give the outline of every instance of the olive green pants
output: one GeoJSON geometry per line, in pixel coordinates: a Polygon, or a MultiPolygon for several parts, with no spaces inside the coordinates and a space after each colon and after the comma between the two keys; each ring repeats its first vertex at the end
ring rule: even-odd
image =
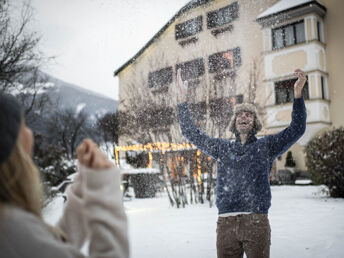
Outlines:
{"type": "Polygon", "coordinates": [[[242,258],[244,253],[246,254],[247,258],[267,258],[270,256],[271,230],[267,214],[244,214],[242,215],[223,217],[219,217],[217,223],[217,243],[216,241],[217,249],[217,254],[218,258],[242,258]]]}

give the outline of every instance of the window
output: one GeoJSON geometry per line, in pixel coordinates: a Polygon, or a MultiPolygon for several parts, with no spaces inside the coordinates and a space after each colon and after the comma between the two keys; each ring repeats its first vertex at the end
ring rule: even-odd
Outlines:
{"type": "Polygon", "coordinates": [[[320,42],[324,42],[323,35],[322,24],[318,19],[317,24],[317,29],[318,39],[320,42]]]}
{"type": "Polygon", "coordinates": [[[295,29],[296,39],[296,43],[300,43],[305,42],[305,33],[304,22],[302,21],[303,22],[296,23],[295,26],[294,31],[295,29]]]}
{"type": "Polygon", "coordinates": [[[209,69],[209,73],[219,72],[223,71],[225,69],[229,69],[233,67],[237,66],[241,64],[241,60],[240,49],[239,47],[234,49],[221,52],[210,55],[208,59],[209,69]],[[227,57],[224,57],[224,54],[227,54],[227,57]]]}
{"type": "Polygon", "coordinates": [[[274,30],[273,31],[273,48],[275,49],[282,48],[284,44],[283,34],[283,30],[281,29],[276,29],[274,30]]]}
{"type": "Polygon", "coordinates": [[[160,88],[169,84],[172,83],[173,79],[173,71],[172,67],[168,67],[152,72],[150,72],[148,76],[148,84],[149,88],[160,88]]]}
{"type": "Polygon", "coordinates": [[[201,31],[202,31],[202,16],[198,16],[198,17],[176,25],[175,28],[175,37],[176,39],[180,39],[188,37],[196,34],[201,31]]]}
{"type": "Polygon", "coordinates": [[[325,80],[324,76],[321,76],[321,85],[322,99],[328,99],[327,93],[327,89],[325,84],[325,80]]]}
{"type": "MultiPolygon", "coordinates": [[[[294,85],[297,79],[288,79],[290,80],[278,81],[280,82],[275,82],[275,94],[276,104],[280,104],[285,103],[292,102],[294,98],[294,85]]],[[[307,81],[303,89],[303,98],[305,99],[309,99],[308,87],[308,83],[307,81]]]]}
{"type": "Polygon", "coordinates": [[[144,126],[150,128],[156,128],[154,129],[170,126],[174,121],[175,115],[172,107],[150,107],[141,111],[145,113],[136,117],[137,121],[141,126],[144,126]]]}
{"type": "Polygon", "coordinates": [[[206,119],[206,113],[207,109],[206,102],[204,101],[202,102],[194,103],[190,103],[189,106],[192,116],[193,114],[193,118],[196,122],[198,120],[202,120],[206,119]]]}
{"type": "Polygon", "coordinates": [[[231,22],[235,19],[238,18],[238,13],[239,7],[237,2],[234,3],[218,10],[210,12],[207,15],[207,28],[210,29],[215,28],[220,26],[231,22]]]}
{"type": "Polygon", "coordinates": [[[301,21],[296,23],[281,27],[273,29],[272,32],[273,49],[277,49],[288,46],[300,43],[305,42],[305,36],[304,21],[301,21]]]}
{"type": "Polygon", "coordinates": [[[179,64],[176,65],[176,69],[177,71],[180,67],[181,69],[181,74],[182,80],[185,80],[194,79],[204,74],[205,70],[204,63],[202,58],[198,58],[200,59],[197,59],[179,64]]]}
{"type": "Polygon", "coordinates": [[[293,45],[295,41],[294,32],[294,28],[293,26],[289,26],[285,28],[285,42],[286,46],[288,46],[293,45]]]}
{"type": "Polygon", "coordinates": [[[243,102],[243,95],[240,94],[240,95],[225,97],[220,98],[212,99],[209,100],[210,113],[210,117],[212,118],[216,118],[222,120],[228,124],[228,118],[232,116],[233,114],[233,110],[236,104],[244,103],[243,102]]]}
{"type": "Polygon", "coordinates": [[[234,105],[235,101],[235,97],[223,97],[225,98],[221,98],[213,99],[209,100],[210,112],[210,117],[224,117],[228,118],[229,117],[233,114],[233,110],[232,109],[234,105]]]}

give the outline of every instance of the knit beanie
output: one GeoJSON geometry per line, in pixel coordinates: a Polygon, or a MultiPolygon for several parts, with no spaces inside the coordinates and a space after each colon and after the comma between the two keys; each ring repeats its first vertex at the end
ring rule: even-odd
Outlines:
{"type": "Polygon", "coordinates": [[[4,93],[0,93],[0,166],[9,157],[13,150],[17,140],[22,119],[23,119],[23,112],[20,105],[16,99],[12,96],[4,93]]]}
{"type": "Polygon", "coordinates": [[[249,112],[253,114],[255,118],[254,121],[254,126],[253,131],[254,129],[256,133],[262,129],[262,124],[258,115],[258,114],[257,110],[255,106],[249,103],[241,103],[243,104],[239,104],[235,105],[234,111],[234,115],[233,115],[229,126],[229,130],[234,133],[236,132],[236,128],[235,126],[237,117],[239,113],[244,111],[249,112]]]}

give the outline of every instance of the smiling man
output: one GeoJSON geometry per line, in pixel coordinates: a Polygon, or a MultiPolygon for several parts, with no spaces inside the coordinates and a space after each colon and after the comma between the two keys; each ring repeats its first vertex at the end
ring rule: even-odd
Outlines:
{"type": "Polygon", "coordinates": [[[247,103],[236,105],[233,116],[229,125],[229,130],[234,133],[236,137],[235,141],[210,137],[196,128],[191,118],[187,102],[187,81],[183,82],[181,78],[181,69],[177,70],[178,105],[178,115],[182,132],[185,137],[202,151],[217,161],[216,203],[219,215],[217,223],[217,257],[243,257],[244,251],[248,258],[270,257],[271,232],[268,217],[268,211],[271,205],[271,193],[269,179],[271,168],[275,158],[283,154],[304,134],[306,126],[306,111],[302,94],[302,90],[307,79],[304,72],[298,68],[293,74],[298,78],[294,86],[294,96],[292,120],[289,126],[277,134],[267,136],[257,139],[255,135],[262,127],[258,114],[254,105],[247,103]]]}

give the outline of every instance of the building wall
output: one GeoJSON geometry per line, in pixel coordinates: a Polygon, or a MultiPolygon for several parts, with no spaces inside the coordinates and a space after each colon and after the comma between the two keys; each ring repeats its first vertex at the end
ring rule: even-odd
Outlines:
{"type": "MultiPolygon", "coordinates": [[[[119,73],[119,100],[120,98],[119,110],[123,111],[126,107],[125,102],[129,100],[132,96],[130,84],[140,88],[146,93],[152,90],[148,88],[147,82],[148,80],[148,73],[171,65],[176,73],[174,65],[201,57],[204,59],[205,68],[205,74],[200,77],[201,83],[194,91],[190,102],[206,101],[207,97],[207,93],[213,88],[212,81],[213,74],[209,74],[208,69],[208,56],[218,52],[240,47],[241,55],[241,64],[236,71],[236,78],[234,83],[228,78],[220,85],[218,91],[222,91],[222,95],[229,96],[246,93],[248,77],[253,63],[255,61],[260,72],[260,82],[264,76],[263,65],[263,60],[261,55],[262,49],[262,38],[260,26],[255,21],[257,15],[271,5],[276,0],[254,1],[237,1],[239,5],[239,17],[232,22],[233,28],[232,32],[225,32],[220,34],[216,37],[211,34],[211,30],[207,29],[206,20],[206,14],[211,11],[217,10],[236,1],[216,0],[208,4],[192,9],[172,23],[164,33],[140,55],[138,59],[119,73]],[[197,43],[187,45],[182,47],[175,38],[175,25],[196,17],[200,15],[203,17],[203,31],[195,35],[198,39],[197,43]]],[[[176,107],[175,96],[175,78],[173,78],[173,83],[169,85],[170,88],[167,95],[162,93],[150,95],[152,102],[157,105],[162,102],[172,106],[176,107]]],[[[257,101],[264,103],[266,97],[264,88],[260,87],[257,91],[257,101]]],[[[177,142],[186,141],[175,131],[176,136],[173,140],[177,142]]],[[[128,140],[122,137],[119,144],[127,144],[128,140]]],[[[179,125],[177,124],[170,130],[179,131],[179,125]]],[[[210,134],[209,126],[205,125],[204,129],[210,134]]],[[[228,130],[225,135],[228,137],[231,135],[228,130]]]]}
{"type": "Polygon", "coordinates": [[[344,117],[343,113],[344,107],[344,89],[343,85],[344,77],[343,69],[344,57],[344,17],[343,13],[344,7],[344,1],[338,0],[327,0],[325,1],[320,1],[327,7],[327,13],[324,19],[324,27],[326,47],[326,63],[329,73],[328,80],[329,96],[331,100],[330,109],[330,114],[332,122],[332,126],[337,127],[344,126],[344,117]]]}
{"type": "MultiPolygon", "coordinates": [[[[297,168],[306,170],[303,148],[311,138],[326,128],[332,125],[336,126],[343,125],[343,118],[338,111],[343,109],[343,102],[338,100],[343,99],[344,93],[342,89],[338,89],[338,82],[343,77],[337,69],[333,69],[334,66],[338,67],[340,60],[344,60],[342,52],[339,47],[343,45],[343,40],[342,32],[338,33],[338,29],[344,25],[343,19],[338,15],[333,14],[333,9],[336,9],[335,13],[340,13],[340,8],[344,2],[333,1],[329,4],[326,0],[326,3],[321,3],[328,9],[325,18],[320,17],[317,13],[311,13],[290,19],[262,29],[264,56],[266,94],[273,96],[267,100],[266,110],[267,116],[267,127],[272,131],[277,132],[286,127],[290,122],[292,107],[292,103],[276,104],[274,82],[291,78],[295,68],[300,68],[304,70],[308,77],[308,84],[309,100],[305,100],[307,112],[307,127],[304,135],[290,150],[294,152],[294,157],[297,161],[297,168]],[[306,42],[279,49],[272,50],[272,29],[296,22],[302,19],[304,20],[306,42]],[[320,31],[324,35],[321,41],[318,40],[317,20],[321,25],[320,31]],[[321,82],[321,77],[323,77],[325,96],[323,97],[321,82]],[[333,92],[337,95],[334,97],[333,92]],[[332,42],[330,39],[332,35],[332,42]],[[328,18],[333,15],[334,17],[328,18]]],[[[284,169],[286,153],[282,158],[277,161],[277,169],[284,169]]]]}
{"type": "MultiPolygon", "coordinates": [[[[217,10],[236,1],[216,0],[208,4],[190,10],[179,17],[132,63],[119,73],[119,110],[124,111],[131,106],[127,105],[133,97],[133,89],[139,89],[143,97],[149,99],[150,105],[159,105],[163,103],[174,108],[176,113],[176,87],[175,82],[176,64],[202,57],[205,65],[205,74],[200,77],[200,83],[194,90],[190,102],[206,101],[214,92],[213,74],[208,72],[208,56],[215,53],[240,47],[241,57],[241,65],[235,69],[236,75],[235,82],[228,78],[216,86],[223,96],[244,95],[244,101],[247,101],[248,82],[253,63],[257,65],[259,73],[256,102],[264,108],[264,126],[261,135],[278,132],[290,124],[292,103],[287,103],[276,105],[274,82],[291,78],[294,70],[301,67],[308,75],[309,98],[306,102],[307,114],[307,127],[305,135],[290,149],[297,164],[297,169],[306,169],[303,148],[313,136],[330,126],[344,126],[344,117],[342,113],[344,109],[344,88],[342,84],[344,73],[341,71],[344,59],[344,29],[344,17],[342,13],[344,9],[344,1],[338,0],[319,1],[328,9],[324,19],[316,13],[311,13],[276,24],[270,27],[261,27],[256,21],[256,17],[265,10],[274,4],[277,0],[254,1],[246,0],[239,0],[239,17],[231,23],[233,27],[232,31],[220,34],[216,37],[212,35],[206,24],[206,14],[210,11],[217,10]],[[304,18],[306,42],[280,49],[272,50],[272,28],[295,22],[304,18]],[[196,17],[201,14],[203,18],[203,31],[195,35],[199,40],[195,43],[189,44],[182,47],[175,38],[175,25],[196,17]],[[174,76],[173,81],[170,85],[167,93],[153,94],[148,85],[148,73],[172,65],[174,76]],[[322,41],[318,41],[317,21],[321,22],[322,41]],[[325,85],[325,99],[322,95],[321,80],[323,76],[325,85]]],[[[173,142],[179,143],[185,141],[180,132],[179,125],[177,121],[170,127],[173,142]]],[[[207,118],[202,128],[209,134],[216,137],[207,118]]],[[[277,161],[277,169],[284,169],[286,153],[281,160],[277,161]]],[[[121,136],[120,145],[129,144],[133,139],[121,136]]],[[[233,137],[227,129],[223,137],[233,137]]]]}

